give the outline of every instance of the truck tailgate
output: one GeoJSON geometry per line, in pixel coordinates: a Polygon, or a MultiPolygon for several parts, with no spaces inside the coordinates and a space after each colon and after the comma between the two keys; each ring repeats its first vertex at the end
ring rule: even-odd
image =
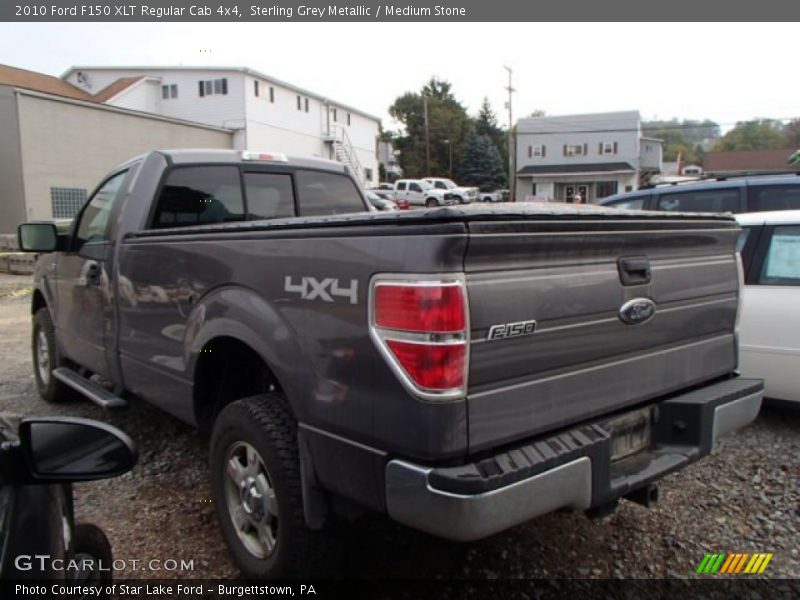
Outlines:
{"type": "Polygon", "coordinates": [[[470,309],[471,333],[468,404],[469,444],[471,452],[552,430],[649,400],[732,372],[736,366],[735,325],[738,297],[735,243],[739,229],[732,220],[709,217],[658,218],[642,213],[641,217],[600,218],[592,220],[546,219],[473,221],[469,223],[470,236],[465,263],[470,309]],[[653,317],[627,324],[620,315],[622,306],[631,300],[645,298],[656,303],[653,317]],[[490,328],[535,320],[535,325],[508,327],[504,330],[518,334],[489,340],[490,328]]]}

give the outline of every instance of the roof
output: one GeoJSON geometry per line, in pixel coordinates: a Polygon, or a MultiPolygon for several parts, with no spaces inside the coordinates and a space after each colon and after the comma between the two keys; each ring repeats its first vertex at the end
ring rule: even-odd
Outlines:
{"type": "Polygon", "coordinates": [[[800,210],[782,210],[780,211],[757,212],[751,213],[740,213],[735,216],[737,221],[743,225],[751,225],[768,224],[772,225],[779,224],[800,224],[800,210]]]}
{"type": "Polygon", "coordinates": [[[783,149],[731,151],[710,151],[705,154],[703,162],[703,168],[706,173],[731,173],[749,171],[760,171],[769,170],[784,171],[790,168],[789,163],[789,157],[795,152],[797,148],[785,148],[783,149]]]}
{"type": "Polygon", "coordinates": [[[95,101],[91,95],[59,78],[36,72],[0,64],[0,85],[7,85],[30,90],[87,101],[95,101]]]}
{"type": "Polygon", "coordinates": [[[107,102],[134,84],[146,78],[146,76],[136,76],[132,77],[125,77],[117,79],[93,96],[94,99],[99,102],[107,102]]]}
{"type": "Polygon", "coordinates": [[[523,175],[575,174],[607,173],[618,172],[635,172],[635,168],[629,162],[607,162],[605,163],[588,163],[549,165],[528,165],[518,170],[516,174],[523,175]]]}
{"type": "Polygon", "coordinates": [[[247,67],[203,66],[73,66],[61,75],[63,80],[75,71],[143,71],[147,72],[170,71],[205,71],[228,72],[238,72],[265,80],[292,90],[303,95],[324,102],[329,102],[341,108],[380,122],[380,118],[367,112],[331,99],[327,97],[247,67]]]}

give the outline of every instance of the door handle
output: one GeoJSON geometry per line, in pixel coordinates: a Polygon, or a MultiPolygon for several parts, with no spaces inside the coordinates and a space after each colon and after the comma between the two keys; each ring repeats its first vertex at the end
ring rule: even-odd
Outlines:
{"type": "Polygon", "coordinates": [[[621,283],[626,286],[648,284],[651,280],[651,269],[649,259],[646,257],[631,257],[618,259],[618,269],[621,283]]]}

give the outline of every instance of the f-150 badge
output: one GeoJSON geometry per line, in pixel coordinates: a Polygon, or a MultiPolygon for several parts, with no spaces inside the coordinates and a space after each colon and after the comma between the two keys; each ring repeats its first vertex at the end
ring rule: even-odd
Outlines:
{"type": "Polygon", "coordinates": [[[627,324],[638,324],[646,322],[653,317],[656,312],[656,304],[651,300],[647,298],[635,298],[623,304],[618,313],[620,320],[627,324]]]}
{"type": "Polygon", "coordinates": [[[313,300],[318,299],[327,302],[335,302],[334,296],[348,298],[351,304],[357,304],[357,298],[358,280],[350,280],[349,287],[343,287],[340,283],[339,279],[333,278],[327,278],[319,280],[313,277],[301,277],[299,283],[293,283],[293,276],[285,276],[285,291],[291,293],[299,293],[302,299],[309,300],[313,300]]]}
{"type": "Polygon", "coordinates": [[[486,340],[491,341],[517,337],[534,334],[536,327],[536,320],[530,320],[528,321],[514,322],[510,323],[494,325],[490,327],[486,340]]]}

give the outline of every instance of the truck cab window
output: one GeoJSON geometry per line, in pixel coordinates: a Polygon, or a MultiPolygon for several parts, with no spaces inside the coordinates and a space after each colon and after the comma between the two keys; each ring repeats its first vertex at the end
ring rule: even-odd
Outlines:
{"type": "Polygon", "coordinates": [[[76,235],[76,250],[88,242],[100,242],[108,240],[109,218],[121,185],[127,172],[127,171],[116,174],[106,181],[89,200],[80,217],[76,235]]]}
{"type": "Polygon", "coordinates": [[[244,178],[247,206],[247,219],[269,219],[291,217],[295,216],[293,191],[290,174],[260,173],[253,172],[244,174],[244,178]]]}
{"type": "Polygon", "coordinates": [[[167,228],[239,221],[244,219],[244,206],[238,168],[233,166],[200,166],[174,169],[168,176],[157,202],[153,228],[167,228]]]}
{"type": "Polygon", "coordinates": [[[368,210],[361,195],[352,180],[344,175],[306,170],[297,170],[295,177],[298,200],[298,216],[319,216],[363,212],[368,210]]]}

